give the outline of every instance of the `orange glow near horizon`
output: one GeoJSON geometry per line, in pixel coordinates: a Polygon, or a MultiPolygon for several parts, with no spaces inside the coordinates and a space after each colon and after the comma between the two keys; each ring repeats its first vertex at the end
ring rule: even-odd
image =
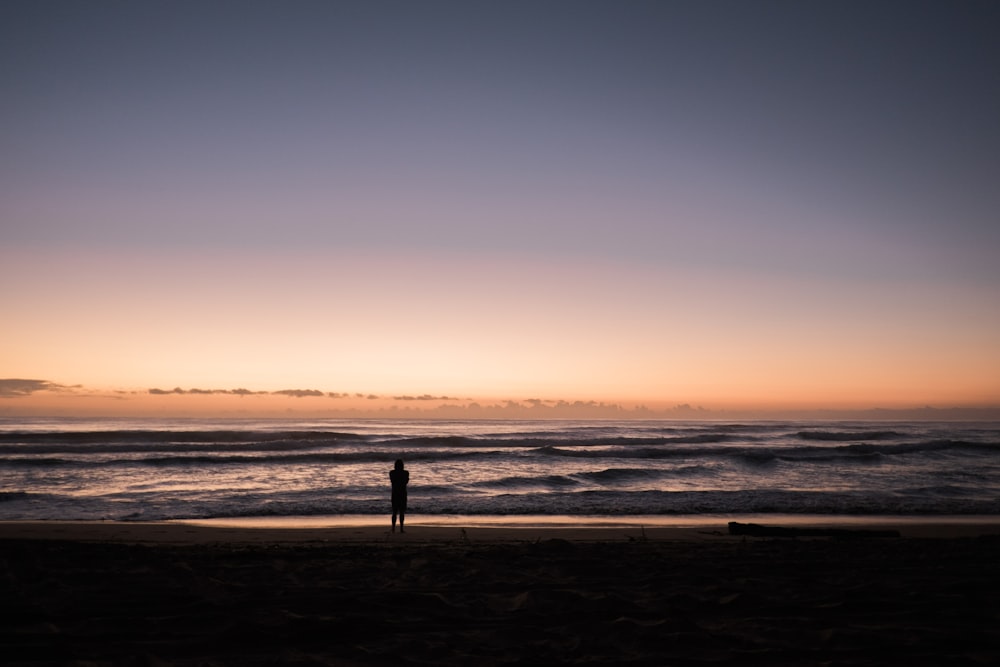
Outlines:
{"type": "MultiPolygon", "coordinates": [[[[922,409],[924,404],[903,399],[898,402],[830,399],[820,404],[813,401],[765,397],[755,402],[740,400],[693,401],[687,404],[665,401],[601,401],[573,398],[499,398],[435,395],[343,395],[312,390],[286,394],[279,392],[256,391],[244,396],[199,389],[168,391],[165,395],[153,394],[146,390],[99,390],[77,387],[52,391],[40,391],[30,395],[0,397],[0,417],[76,416],[81,417],[219,417],[242,418],[265,417],[330,418],[359,417],[522,418],[618,418],[641,417],[678,418],[790,418],[817,413],[862,415],[871,409],[912,411],[922,409]]],[[[1000,418],[998,405],[970,399],[936,403],[935,410],[948,410],[953,408],[979,410],[988,419],[1000,418]]]]}
{"type": "Polygon", "coordinates": [[[464,403],[531,399],[606,402],[662,408],[684,403],[714,409],[865,408],[934,405],[996,405],[1000,396],[1000,353],[988,334],[996,323],[963,330],[948,323],[960,320],[963,303],[943,287],[924,286],[908,301],[888,298],[873,285],[862,298],[819,284],[790,284],[770,275],[717,276],[690,269],[552,261],[390,257],[328,260],[319,256],[207,258],[69,256],[19,257],[4,266],[11,275],[25,275],[31,266],[48,265],[23,289],[4,298],[15,326],[4,333],[3,376],[85,386],[81,393],[4,399],[0,409],[16,410],[30,402],[39,409],[92,411],[86,404],[124,413],[140,411],[326,410],[373,404],[354,399],[322,404],[310,398],[179,395],[156,397],[143,394],[151,388],[245,389],[268,392],[291,389],[387,397],[406,394],[453,397],[464,403]],[[931,299],[938,315],[932,322],[923,316],[931,299]]]}

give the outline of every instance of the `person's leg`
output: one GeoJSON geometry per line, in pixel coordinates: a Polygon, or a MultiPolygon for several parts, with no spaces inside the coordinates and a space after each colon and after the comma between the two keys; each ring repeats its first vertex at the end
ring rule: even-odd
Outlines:
{"type": "Polygon", "coordinates": [[[405,516],[405,509],[400,509],[399,515],[400,533],[405,532],[404,526],[405,516]]]}
{"type": "Polygon", "coordinates": [[[392,531],[394,534],[396,527],[397,513],[397,509],[395,505],[393,505],[392,512],[392,531]]]}

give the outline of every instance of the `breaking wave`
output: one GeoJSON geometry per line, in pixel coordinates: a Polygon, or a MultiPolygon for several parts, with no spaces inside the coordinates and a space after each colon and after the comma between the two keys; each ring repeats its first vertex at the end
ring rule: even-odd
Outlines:
{"type": "Polygon", "coordinates": [[[410,511],[431,514],[559,514],[808,513],[1000,513],[1000,424],[938,424],[790,423],[717,424],[704,422],[410,422],[266,421],[233,428],[234,422],[163,422],[163,428],[112,428],[105,424],[50,420],[35,428],[0,427],[0,519],[161,518],[386,512],[389,467],[402,457],[411,471],[410,511]]]}

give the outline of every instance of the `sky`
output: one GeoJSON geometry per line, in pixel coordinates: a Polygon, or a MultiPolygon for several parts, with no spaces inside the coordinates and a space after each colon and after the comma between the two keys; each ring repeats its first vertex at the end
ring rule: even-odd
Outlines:
{"type": "Polygon", "coordinates": [[[993,2],[594,2],[6,1],[0,13],[0,414],[302,409],[320,413],[377,404],[385,408],[498,401],[765,410],[999,406],[1000,383],[1000,5],[993,2]]]}

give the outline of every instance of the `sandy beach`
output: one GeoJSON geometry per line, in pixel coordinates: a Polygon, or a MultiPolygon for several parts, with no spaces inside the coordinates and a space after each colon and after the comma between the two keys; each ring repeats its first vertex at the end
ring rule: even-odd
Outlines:
{"type": "Polygon", "coordinates": [[[195,665],[561,664],[974,665],[1000,662],[1000,529],[985,520],[954,526],[903,524],[900,538],[774,539],[729,535],[726,526],[670,527],[601,526],[589,527],[413,525],[405,535],[391,535],[380,525],[281,528],[160,523],[10,522],[0,524],[0,593],[5,660],[8,664],[195,665]]]}

